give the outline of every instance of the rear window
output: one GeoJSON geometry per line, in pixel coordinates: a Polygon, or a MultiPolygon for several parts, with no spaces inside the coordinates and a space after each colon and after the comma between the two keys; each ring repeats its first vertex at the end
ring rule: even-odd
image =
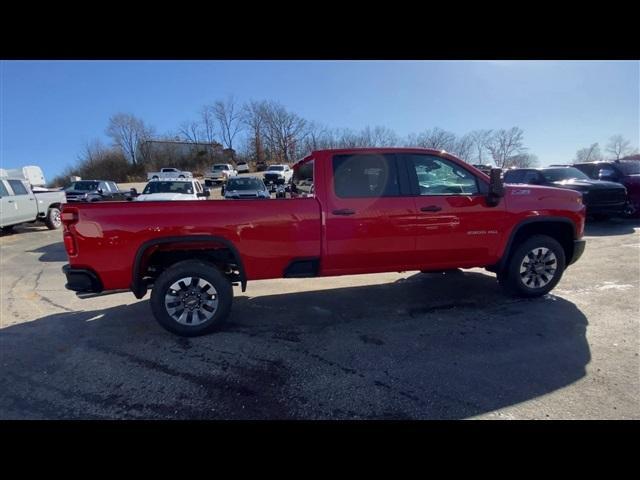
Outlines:
{"type": "Polygon", "coordinates": [[[334,189],[337,196],[343,198],[352,198],[398,196],[400,192],[397,168],[394,158],[386,155],[364,154],[356,154],[354,155],[337,155],[333,157],[334,189]]]}
{"type": "Polygon", "coordinates": [[[143,191],[143,194],[167,193],[171,193],[194,194],[192,182],[170,181],[154,181],[148,183],[143,191]]]}
{"type": "Polygon", "coordinates": [[[310,160],[296,168],[294,171],[292,179],[292,192],[293,196],[306,197],[313,196],[314,192],[314,161],[310,160]]]}

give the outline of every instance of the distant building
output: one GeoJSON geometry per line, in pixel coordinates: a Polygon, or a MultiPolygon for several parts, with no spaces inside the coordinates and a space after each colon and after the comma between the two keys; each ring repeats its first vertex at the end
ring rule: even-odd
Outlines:
{"type": "Polygon", "coordinates": [[[225,155],[225,150],[221,144],[217,143],[199,143],[176,140],[149,140],[142,143],[138,148],[138,153],[142,158],[151,159],[159,157],[169,157],[175,159],[194,159],[201,157],[212,159],[218,158],[222,159],[225,155]]]}

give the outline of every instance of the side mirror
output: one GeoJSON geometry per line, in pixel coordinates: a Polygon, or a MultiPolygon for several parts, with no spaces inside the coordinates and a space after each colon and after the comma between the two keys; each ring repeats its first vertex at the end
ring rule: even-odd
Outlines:
{"type": "Polygon", "coordinates": [[[490,176],[489,190],[487,198],[487,204],[490,206],[496,206],[504,195],[504,185],[501,176],[503,171],[499,168],[491,168],[489,176],[490,176]]]}
{"type": "Polygon", "coordinates": [[[598,174],[599,181],[600,180],[610,181],[614,181],[618,178],[617,177],[615,173],[612,169],[601,169],[598,174]]]}
{"type": "Polygon", "coordinates": [[[199,192],[197,193],[197,197],[206,197],[206,198],[210,197],[210,190],[208,189],[204,189],[203,192],[199,192]]]}
{"type": "Polygon", "coordinates": [[[225,185],[223,184],[221,188],[221,195],[224,196],[225,192],[225,185]]]}
{"type": "Polygon", "coordinates": [[[98,194],[102,195],[103,193],[103,189],[99,188],[98,187],[97,192],[98,194]]]}
{"type": "Polygon", "coordinates": [[[130,195],[133,197],[139,196],[138,195],[137,189],[133,188],[130,189],[130,195]]]}

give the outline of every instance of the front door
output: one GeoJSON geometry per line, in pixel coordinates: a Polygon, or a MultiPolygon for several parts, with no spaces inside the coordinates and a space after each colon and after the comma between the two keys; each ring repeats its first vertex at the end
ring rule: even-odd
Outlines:
{"type": "Polygon", "coordinates": [[[501,237],[504,220],[504,202],[494,207],[488,206],[486,200],[487,184],[461,165],[449,159],[435,155],[421,154],[403,154],[398,156],[407,168],[414,197],[417,220],[415,224],[416,246],[415,262],[424,270],[488,265],[497,260],[498,250],[498,241],[501,237]]]}
{"type": "Polygon", "coordinates": [[[326,251],[322,267],[323,274],[348,274],[403,270],[411,263],[415,247],[414,224],[416,216],[414,202],[408,191],[408,182],[401,178],[405,172],[400,172],[394,154],[351,154],[347,155],[335,155],[325,163],[327,183],[327,206],[325,235],[326,251]]]}

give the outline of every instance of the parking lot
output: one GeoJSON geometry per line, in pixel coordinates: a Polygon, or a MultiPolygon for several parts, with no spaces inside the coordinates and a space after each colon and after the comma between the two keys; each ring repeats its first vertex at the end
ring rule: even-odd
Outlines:
{"type": "Polygon", "coordinates": [[[587,250],[550,295],[535,300],[510,299],[498,288],[493,275],[478,269],[445,274],[395,273],[318,279],[251,281],[245,294],[238,287],[230,320],[219,333],[191,339],[175,337],[154,322],[147,297],[139,302],[130,292],[83,300],[65,289],[61,266],[67,261],[60,233],[40,226],[17,226],[14,234],[1,236],[0,419],[116,419],[120,418],[305,419],[640,419],[640,295],[640,222],[627,220],[612,220],[587,226],[587,250]]]}

